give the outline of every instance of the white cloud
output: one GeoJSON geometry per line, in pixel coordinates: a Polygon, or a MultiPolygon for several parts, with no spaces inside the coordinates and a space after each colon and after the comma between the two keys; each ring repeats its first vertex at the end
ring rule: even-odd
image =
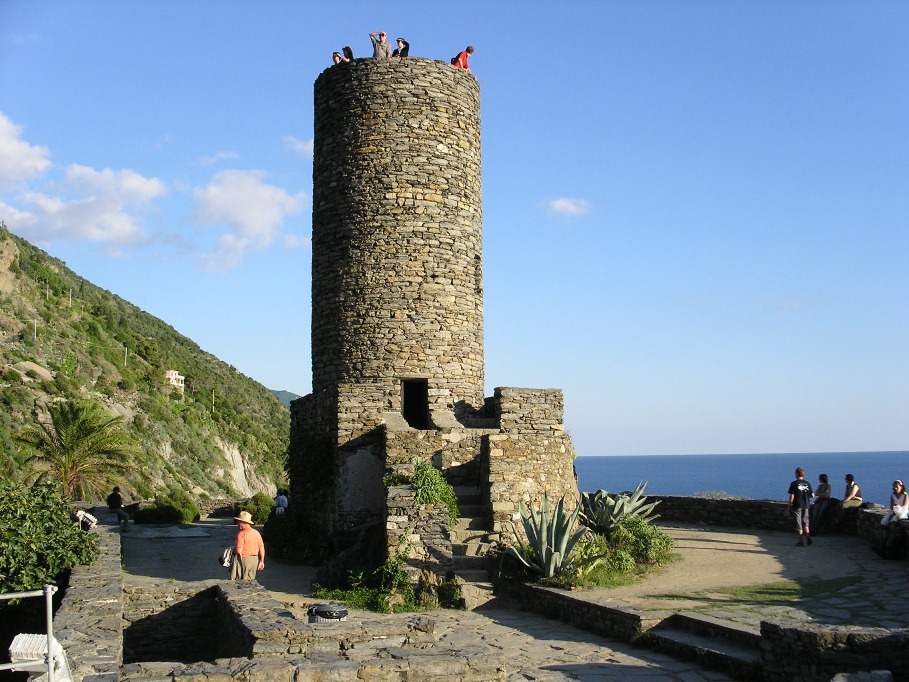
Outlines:
{"type": "Polygon", "coordinates": [[[587,201],[583,199],[573,198],[558,198],[548,202],[546,206],[548,211],[553,214],[566,218],[577,218],[588,214],[591,209],[591,204],[587,201]]]}
{"type": "Polygon", "coordinates": [[[201,157],[197,160],[199,164],[205,166],[212,165],[221,161],[230,160],[235,160],[239,158],[239,154],[234,151],[221,151],[207,157],[201,157]]]}
{"type": "Polygon", "coordinates": [[[291,250],[310,248],[311,246],[311,238],[305,236],[290,234],[286,234],[283,238],[283,244],[286,249],[291,250]]]}
{"type": "Polygon", "coordinates": [[[196,205],[196,218],[200,224],[210,224],[227,226],[229,231],[218,240],[216,251],[203,257],[202,268],[206,271],[226,271],[238,265],[247,250],[267,248],[274,242],[286,217],[299,213],[305,208],[306,198],[304,194],[289,195],[284,189],[264,182],[268,174],[262,171],[227,170],[217,173],[205,188],[195,188],[193,195],[196,205]]]}
{"type": "Polygon", "coordinates": [[[45,147],[32,145],[20,139],[22,129],[0,112],[0,189],[8,189],[23,181],[39,175],[50,168],[49,150],[45,147]]]}
{"type": "Polygon", "coordinates": [[[162,196],[166,190],[164,183],[155,178],[146,178],[128,169],[119,170],[105,169],[100,171],[74,163],[66,169],[63,181],[56,196],[38,191],[24,191],[17,196],[23,207],[10,222],[14,221],[18,232],[30,240],[45,243],[55,240],[100,242],[110,253],[119,255],[121,247],[140,243],[146,235],[140,217],[152,200],[162,196]]]}
{"type": "Polygon", "coordinates": [[[313,154],[314,142],[313,138],[307,141],[300,140],[293,136],[285,136],[283,139],[284,143],[296,154],[304,158],[312,158],[313,154]]]}

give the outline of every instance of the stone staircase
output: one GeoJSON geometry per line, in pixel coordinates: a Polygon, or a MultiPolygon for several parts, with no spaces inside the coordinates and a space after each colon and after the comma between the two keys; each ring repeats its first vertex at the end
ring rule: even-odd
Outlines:
{"type": "Polygon", "coordinates": [[[493,599],[493,587],[489,579],[486,555],[496,537],[488,529],[488,523],[482,504],[482,496],[478,487],[470,485],[458,485],[454,487],[458,500],[458,506],[460,517],[451,531],[453,562],[453,571],[461,586],[466,608],[472,610],[481,607],[493,599]]]}
{"type": "Polygon", "coordinates": [[[646,640],[648,645],[682,660],[694,660],[707,668],[724,672],[735,678],[745,680],[762,680],[760,652],[761,642],[760,631],[755,628],[693,612],[678,612],[647,631],[646,640]]]}

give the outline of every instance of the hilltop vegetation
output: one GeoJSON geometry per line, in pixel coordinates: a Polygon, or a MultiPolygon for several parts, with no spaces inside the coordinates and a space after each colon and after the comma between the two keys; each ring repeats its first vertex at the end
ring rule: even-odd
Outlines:
{"type": "Polygon", "coordinates": [[[110,414],[123,416],[126,429],[138,444],[138,453],[124,472],[104,472],[110,484],[118,484],[134,497],[148,497],[165,488],[178,488],[198,497],[249,496],[256,492],[270,492],[286,479],[284,468],[289,430],[289,412],[269,390],[207,352],[164,322],[78,276],[62,263],[0,226],[0,453],[0,477],[29,482],[36,472],[26,460],[34,453],[13,438],[22,430],[48,421],[48,406],[59,400],[89,400],[99,402],[110,414]],[[174,369],[186,378],[184,393],[167,383],[164,372],[174,369]]]}

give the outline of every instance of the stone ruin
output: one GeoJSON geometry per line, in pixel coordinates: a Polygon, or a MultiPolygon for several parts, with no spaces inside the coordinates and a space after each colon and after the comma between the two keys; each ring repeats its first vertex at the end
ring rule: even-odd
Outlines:
{"type": "Polygon", "coordinates": [[[304,517],[308,534],[338,551],[382,545],[387,557],[402,540],[407,542],[410,565],[442,574],[450,569],[459,545],[507,538],[521,503],[537,503],[542,496],[577,498],[572,443],[563,426],[563,398],[560,389],[496,388],[492,397],[484,396],[481,162],[479,84],[470,74],[439,61],[409,58],[356,60],[327,68],[315,82],[312,261],[312,393],[291,403],[290,474],[294,506],[304,517]],[[451,528],[444,509],[416,506],[408,486],[385,488],[383,476],[410,469],[418,458],[432,462],[456,489],[463,519],[451,528]]]}

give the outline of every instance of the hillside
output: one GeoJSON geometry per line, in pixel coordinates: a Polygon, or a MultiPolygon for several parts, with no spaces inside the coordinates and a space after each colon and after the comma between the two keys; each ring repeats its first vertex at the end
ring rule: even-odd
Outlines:
{"type": "Polygon", "coordinates": [[[0,453],[0,476],[28,480],[32,473],[25,461],[29,454],[13,441],[14,433],[47,417],[47,405],[56,400],[78,398],[99,401],[109,412],[123,416],[142,453],[123,477],[109,479],[134,497],[148,497],[168,486],[177,486],[200,497],[242,496],[271,491],[283,480],[289,427],[289,412],[268,389],[221,361],[160,320],[76,275],[61,262],[0,227],[0,453]],[[172,369],[185,378],[184,392],[169,384],[164,373],[172,369]]]}

